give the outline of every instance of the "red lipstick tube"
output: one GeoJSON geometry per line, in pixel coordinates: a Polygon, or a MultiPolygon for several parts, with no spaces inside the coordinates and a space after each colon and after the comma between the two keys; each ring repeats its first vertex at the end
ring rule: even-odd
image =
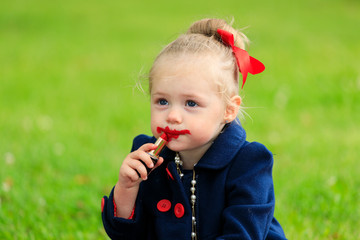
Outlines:
{"type": "MultiPolygon", "coordinates": [[[[159,156],[162,150],[163,150],[167,143],[167,136],[164,132],[157,140],[154,144],[157,145],[157,148],[148,152],[147,152],[150,156],[150,157],[153,162],[155,166],[158,160],[159,160],[159,156]]],[[[151,170],[152,169],[149,169],[145,164],[145,166],[147,170],[149,174],[151,170]]]]}

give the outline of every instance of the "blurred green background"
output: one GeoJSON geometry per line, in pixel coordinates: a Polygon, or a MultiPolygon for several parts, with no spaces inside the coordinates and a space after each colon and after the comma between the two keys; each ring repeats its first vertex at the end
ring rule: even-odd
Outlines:
{"type": "Polygon", "coordinates": [[[106,239],[100,216],[101,197],[108,194],[115,183],[122,159],[127,155],[134,136],[141,133],[151,134],[148,96],[137,90],[135,82],[142,80],[146,89],[146,74],[154,58],[164,45],[186,30],[192,22],[205,17],[235,18],[234,26],[238,28],[247,27],[244,31],[251,40],[250,54],[263,62],[267,68],[264,73],[249,77],[242,94],[248,116],[241,122],[247,131],[249,140],[263,142],[275,155],[274,178],[277,203],[275,215],[282,225],[289,239],[360,239],[359,221],[360,217],[360,170],[358,166],[360,137],[360,2],[356,0],[248,1],[138,1],[87,1],[1,0],[0,5],[0,239],[106,239]]]}

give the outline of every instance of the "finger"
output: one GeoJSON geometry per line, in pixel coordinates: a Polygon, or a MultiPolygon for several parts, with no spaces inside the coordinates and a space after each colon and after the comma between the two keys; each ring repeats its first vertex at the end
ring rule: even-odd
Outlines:
{"type": "Polygon", "coordinates": [[[126,174],[125,176],[130,179],[131,182],[136,182],[140,179],[140,175],[138,173],[135,169],[129,168],[129,169],[126,174]]]}
{"type": "Polygon", "coordinates": [[[141,174],[136,170],[135,170],[139,178],[141,178],[141,174]]]}
{"type": "Polygon", "coordinates": [[[147,178],[148,172],[145,166],[142,162],[141,160],[134,160],[130,162],[129,161],[128,165],[131,169],[135,171],[138,177],[144,180],[148,179],[147,178]]]}
{"type": "Polygon", "coordinates": [[[137,150],[141,150],[146,152],[156,149],[158,146],[152,143],[148,143],[143,145],[137,150]]]}
{"type": "Polygon", "coordinates": [[[161,165],[164,161],[165,160],[161,157],[160,156],[154,167],[155,168],[161,165]]]}
{"type": "Polygon", "coordinates": [[[138,150],[134,152],[133,152],[131,156],[131,158],[136,159],[134,160],[139,160],[148,168],[152,168],[154,167],[154,163],[149,154],[146,152],[142,150],[138,150]]]}

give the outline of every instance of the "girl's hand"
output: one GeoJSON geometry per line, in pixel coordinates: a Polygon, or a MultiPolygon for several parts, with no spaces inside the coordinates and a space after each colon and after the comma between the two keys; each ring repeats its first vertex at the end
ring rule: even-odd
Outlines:
{"type": "Polygon", "coordinates": [[[117,206],[116,215],[118,217],[124,218],[128,218],[134,208],[136,199],[138,193],[139,187],[140,182],[147,179],[148,173],[145,167],[145,165],[149,168],[155,168],[163,163],[164,159],[160,157],[155,166],[152,161],[149,154],[147,152],[157,148],[155,144],[148,143],[143,145],[137,150],[129,154],[124,160],[120,168],[119,175],[119,179],[115,186],[114,193],[114,200],[117,206]]]}
{"type": "Polygon", "coordinates": [[[149,168],[155,168],[163,163],[163,157],[160,157],[155,166],[154,165],[148,153],[146,153],[157,148],[156,144],[149,143],[143,145],[136,151],[130,153],[124,160],[121,166],[119,174],[119,182],[118,180],[119,187],[127,188],[131,188],[139,185],[142,180],[147,180],[148,173],[145,167],[145,164],[149,168]]]}

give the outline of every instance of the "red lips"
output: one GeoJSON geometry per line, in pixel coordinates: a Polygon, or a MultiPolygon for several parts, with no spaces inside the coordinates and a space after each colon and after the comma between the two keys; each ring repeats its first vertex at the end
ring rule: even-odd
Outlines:
{"type": "Polygon", "coordinates": [[[157,131],[158,133],[162,133],[162,132],[166,134],[168,142],[170,142],[172,138],[173,139],[177,139],[180,135],[191,134],[189,130],[172,130],[167,126],[165,129],[160,127],[157,127],[157,131]]]}

